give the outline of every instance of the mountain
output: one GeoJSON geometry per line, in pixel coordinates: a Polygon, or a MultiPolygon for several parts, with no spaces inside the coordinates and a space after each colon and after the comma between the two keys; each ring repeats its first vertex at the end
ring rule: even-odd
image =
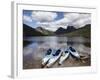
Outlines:
{"type": "Polygon", "coordinates": [[[61,27],[59,28],[55,31],[55,34],[61,34],[66,32],[66,29],[65,29],[61,27]]]}
{"type": "Polygon", "coordinates": [[[77,30],[72,26],[68,26],[67,29],[61,28],[63,27],[58,28],[55,32],[55,34],[62,34],[71,32],[75,30],[77,30]]]}
{"type": "Polygon", "coordinates": [[[46,35],[42,33],[36,30],[36,29],[29,26],[25,24],[23,24],[23,36],[42,36],[46,35]]]}
{"type": "Polygon", "coordinates": [[[66,30],[67,34],[69,32],[75,31],[77,29],[73,27],[75,26],[68,26],[66,30]]]}
{"type": "Polygon", "coordinates": [[[36,30],[46,35],[53,35],[53,32],[45,29],[41,27],[37,27],[36,30]]]}
{"type": "Polygon", "coordinates": [[[73,31],[68,33],[63,34],[63,36],[71,36],[69,37],[74,36],[81,36],[89,38],[91,37],[91,24],[88,24],[83,27],[73,31]]]}
{"type": "Polygon", "coordinates": [[[57,28],[59,29],[54,32],[47,30],[41,27],[33,28],[25,24],[23,24],[23,36],[49,36],[54,35],[58,36],[56,35],[61,36],[71,36],[69,37],[74,36],[80,36],[87,37],[88,38],[92,36],[90,36],[91,34],[91,24],[85,25],[84,27],[76,29],[72,26],[68,26],[67,29],[61,28],[63,27],[57,28]]]}

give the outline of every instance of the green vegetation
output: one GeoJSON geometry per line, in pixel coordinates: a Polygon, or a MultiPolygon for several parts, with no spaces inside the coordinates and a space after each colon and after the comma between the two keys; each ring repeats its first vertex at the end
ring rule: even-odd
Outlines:
{"type": "Polygon", "coordinates": [[[72,32],[63,34],[65,36],[73,37],[74,36],[80,36],[88,38],[92,37],[91,36],[91,29],[90,25],[86,25],[86,26],[78,29],[72,32]]]}
{"type": "Polygon", "coordinates": [[[43,34],[47,36],[55,34],[53,32],[42,28],[43,27],[37,27],[36,29],[37,31],[42,33],[43,34]]]}
{"type": "Polygon", "coordinates": [[[44,28],[39,27],[36,29],[29,26],[25,24],[23,24],[23,36],[48,36],[53,35],[53,32],[43,29],[44,28]]]}
{"type": "MultiPolygon", "coordinates": [[[[91,38],[91,25],[89,24],[83,27],[78,29],[74,29],[73,31],[68,32],[68,30],[67,28],[65,32],[65,29],[64,31],[60,29],[60,32],[58,33],[53,32],[45,29],[41,27],[37,27],[35,30],[35,28],[31,28],[30,26],[23,24],[23,36],[64,36],[73,37],[80,36],[88,38],[91,38]],[[62,34],[62,32],[63,32],[63,33],[62,34]]],[[[71,27],[71,29],[72,29],[72,28],[71,27]]]]}

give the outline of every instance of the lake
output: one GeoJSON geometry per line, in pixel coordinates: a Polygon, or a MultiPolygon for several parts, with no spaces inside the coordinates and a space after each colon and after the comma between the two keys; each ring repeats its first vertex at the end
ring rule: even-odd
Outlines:
{"type": "Polygon", "coordinates": [[[57,63],[57,61],[53,66],[52,64],[51,68],[65,67],[69,67],[84,66],[90,66],[91,64],[90,56],[91,54],[91,43],[90,39],[82,37],[66,37],[50,36],[41,36],[39,37],[27,37],[23,39],[24,43],[22,44],[26,44],[23,47],[23,69],[32,69],[41,68],[42,59],[44,56],[46,52],[49,48],[53,49],[53,53],[54,52],[58,49],[61,48],[59,49],[65,50],[70,46],[74,47],[79,53],[82,56],[86,56],[87,58],[83,61],[78,61],[74,59],[71,57],[69,57],[71,58],[65,61],[64,62],[63,64],[59,66],[57,63]]]}

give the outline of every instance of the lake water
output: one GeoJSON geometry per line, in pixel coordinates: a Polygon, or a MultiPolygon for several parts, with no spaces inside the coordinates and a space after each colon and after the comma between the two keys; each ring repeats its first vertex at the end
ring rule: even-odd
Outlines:
{"type": "MultiPolygon", "coordinates": [[[[24,69],[28,69],[41,68],[42,59],[44,56],[46,52],[49,48],[52,48],[54,52],[58,49],[61,48],[59,49],[65,50],[70,46],[74,47],[79,53],[80,55],[85,56],[83,55],[87,56],[90,55],[90,48],[91,50],[90,46],[91,47],[90,43],[90,39],[82,37],[65,37],[49,36],[43,36],[41,37],[28,37],[24,38],[24,45],[25,43],[25,42],[29,42],[29,44],[25,45],[23,49],[23,67],[24,69]]],[[[76,61],[72,59],[69,59],[69,61],[67,61],[62,65],[60,66],[56,64],[55,64],[51,67],[67,67],[82,66],[89,66],[90,64],[90,57],[84,62],[86,63],[83,63],[76,61]]]]}

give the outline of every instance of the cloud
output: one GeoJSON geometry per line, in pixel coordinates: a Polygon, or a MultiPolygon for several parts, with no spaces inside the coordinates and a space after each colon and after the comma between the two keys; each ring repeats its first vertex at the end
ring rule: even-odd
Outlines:
{"type": "Polygon", "coordinates": [[[23,20],[28,22],[32,22],[32,18],[28,16],[24,15],[23,18],[23,20]]]}
{"type": "Polygon", "coordinates": [[[59,25],[66,26],[70,24],[81,16],[80,15],[79,13],[64,13],[64,18],[60,20],[55,22],[55,23],[59,25]]]}
{"type": "Polygon", "coordinates": [[[56,31],[57,29],[58,28],[53,25],[52,25],[48,27],[43,26],[45,27],[45,29],[52,31],[56,31]]]}
{"type": "Polygon", "coordinates": [[[67,24],[66,26],[58,24],[57,24],[54,22],[49,22],[51,23],[47,22],[42,22],[44,23],[38,22],[37,24],[43,28],[47,29],[48,30],[55,31],[60,27],[65,28],[66,29],[67,24]]]}
{"type": "Polygon", "coordinates": [[[64,26],[68,25],[71,26],[79,27],[79,24],[81,28],[81,24],[86,24],[84,25],[89,24],[87,23],[91,21],[90,17],[91,19],[91,15],[90,14],[80,13],[65,13],[64,16],[64,18],[60,20],[55,22],[57,24],[64,26]]]}
{"type": "Polygon", "coordinates": [[[65,29],[69,26],[74,26],[76,28],[80,28],[86,25],[86,24],[90,24],[91,22],[91,15],[90,14],[82,13],[68,13],[70,12],[64,13],[64,17],[58,20],[55,20],[56,17],[58,17],[56,11],[55,13],[53,12],[49,12],[37,11],[33,11],[32,14],[32,19],[36,20],[37,21],[37,25],[42,27],[48,30],[55,31],[60,27],[65,28],[65,29]]]}
{"type": "Polygon", "coordinates": [[[86,25],[87,24],[91,24],[91,15],[89,14],[83,13],[79,13],[79,16],[75,19],[74,17],[74,21],[73,19],[71,23],[69,23],[70,26],[74,26],[76,28],[80,28],[86,25]]]}
{"type": "MultiPolygon", "coordinates": [[[[41,20],[43,20],[44,16],[43,15],[41,19],[39,18],[40,19],[40,22],[37,23],[38,25],[44,28],[52,31],[56,31],[59,27],[65,28],[65,29],[69,26],[74,26],[76,28],[80,28],[86,25],[87,24],[91,24],[91,15],[90,14],[82,13],[64,13],[64,17],[61,19],[54,21],[53,22],[54,18],[52,19],[51,22],[48,22],[49,21],[51,21],[47,18],[48,20],[48,21],[45,19],[44,22],[42,21],[41,20]],[[45,20],[46,20],[46,21],[45,22],[45,20]]],[[[49,17],[48,16],[48,13],[47,15],[45,17],[49,17]]],[[[49,13],[50,13],[50,12],[49,11],[49,13]]],[[[42,14],[43,14],[43,13],[42,12],[42,14]]],[[[56,15],[57,17],[57,14],[56,15]]]]}
{"type": "Polygon", "coordinates": [[[64,17],[71,21],[79,18],[80,17],[80,13],[66,13],[65,12],[64,17]]]}
{"type": "Polygon", "coordinates": [[[57,13],[53,12],[49,12],[39,11],[33,11],[32,14],[32,19],[33,19],[40,22],[50,22],[54,20],[57,16],[57,13]]]}
{"type": "Polygon", "coordinates": [[[91,24],[91,18],[89,17],[87,18],[83,18],[82,20],[82,18],[72,23],[72,25],[76,28],[80,28],[86,25],[87,24],[91,24]]]}

